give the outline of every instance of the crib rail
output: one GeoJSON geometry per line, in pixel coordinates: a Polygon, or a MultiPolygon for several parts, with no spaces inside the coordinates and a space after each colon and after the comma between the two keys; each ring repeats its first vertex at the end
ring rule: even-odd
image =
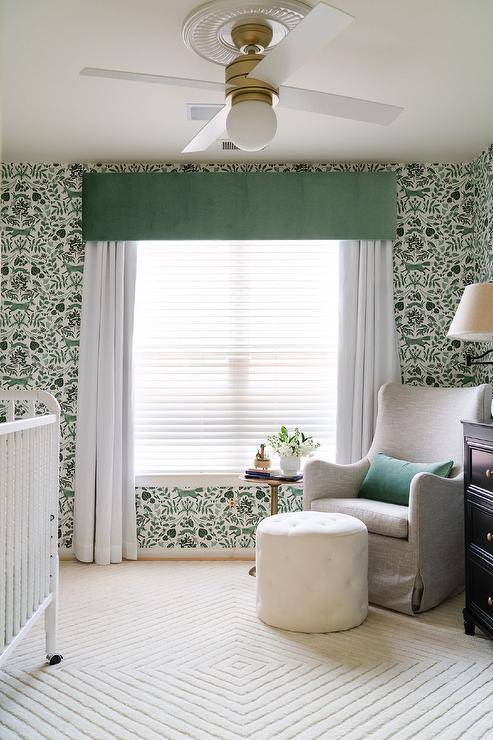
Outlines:
{"type": "Polygon", "coordinates": [[[53,396],[41,391],[0,391],[0,404],[4,404],[6,421],[0,424],[0,666],[43,611],[45,618],[47,653],[52,656],[56,651],[56,617],[58,577],[57,532],[59,432],[59,406],[53,396]],[[39,405],[44,407],[43,413],[37,414],[39,405]],[[19,411],[21,418],[15,418],[19,411]]]}

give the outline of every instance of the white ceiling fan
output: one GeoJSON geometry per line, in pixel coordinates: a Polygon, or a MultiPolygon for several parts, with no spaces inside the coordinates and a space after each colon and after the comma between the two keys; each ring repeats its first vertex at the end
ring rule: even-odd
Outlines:
{"type": "Polygon", "coordinates": [[[324,47],[353,21],[352,16],[323,2],[312,8],[299,0],[291,0],[282,3],[266,0],[256,3],[249,0],[214,0],[197,10],[184,22],[183,33],[185,43],[202,56],[226,66],[225,83],[90,67],[81,70],[81,75],[143,82],[225,92],[225,105],[200,130],[184,148],[181,153],[204,151],[227,130],[229,137],[238,148],[245,151],[258,151],[272,141],[277,131],[277,119],[273,108],[277,106],[387,126],[402,112],[403,108],[387,104],[312,90],[283,86],[284,82],[312,56],[324,47]]]}

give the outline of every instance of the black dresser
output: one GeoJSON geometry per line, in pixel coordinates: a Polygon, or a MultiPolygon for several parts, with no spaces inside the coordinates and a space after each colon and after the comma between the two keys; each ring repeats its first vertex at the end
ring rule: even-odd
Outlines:
{"type": "Polygon", "coordinates": [[[463,421],[464,434],[465,512],[465,534],[466,584],[464,618],[464,628],[467,635],[474,635],[476,626],[493,640],[493,424],[478,423],[463,421]]]}

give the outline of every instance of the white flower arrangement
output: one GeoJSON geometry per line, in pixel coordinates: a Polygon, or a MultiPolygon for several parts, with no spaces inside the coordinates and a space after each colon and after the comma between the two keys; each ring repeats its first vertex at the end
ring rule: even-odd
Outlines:
{"type": "Polygon", "coordinates": [[[282,426],[280,432],[269,436],[267,439],[269,446],[281,457],[288,456],[303,457],[310,456],[321,445],[314,441],[312,437],[307,436],[296,427],[292,433],[284,426],[282,426]]]}

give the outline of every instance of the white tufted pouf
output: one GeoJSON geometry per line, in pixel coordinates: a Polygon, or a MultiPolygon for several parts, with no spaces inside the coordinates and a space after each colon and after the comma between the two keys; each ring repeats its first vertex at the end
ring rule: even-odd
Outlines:
{"type": "Polygon", "coordinates": [[[359,520],[346,514],[308,512],[276,514],[261,521],[257,529],[256,549],[257,613],[260,619],[269,625],[296,632],[319,633],[346,630],[362,623],[366,619],[368,608],[368,535],[366,526],[359,520]]]}

